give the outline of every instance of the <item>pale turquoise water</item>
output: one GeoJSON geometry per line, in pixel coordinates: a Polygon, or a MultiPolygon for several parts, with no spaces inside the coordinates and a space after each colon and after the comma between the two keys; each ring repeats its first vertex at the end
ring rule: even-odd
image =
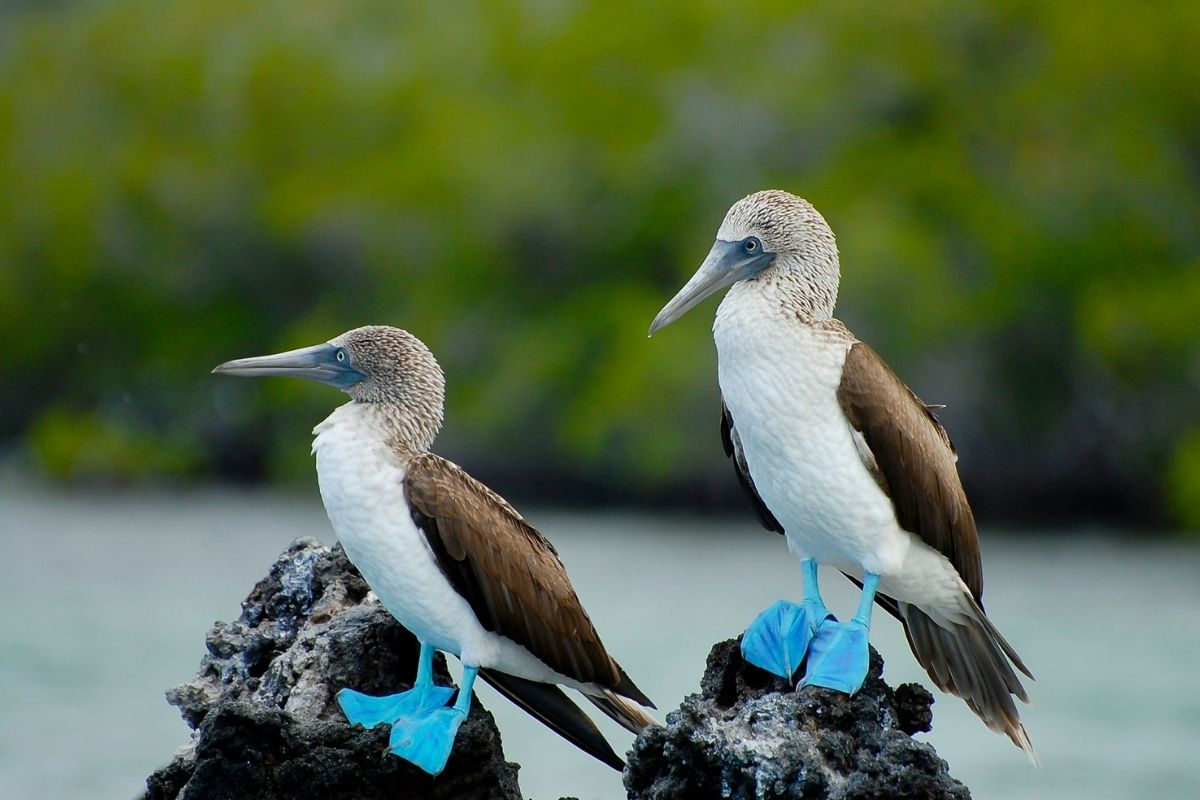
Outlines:
{"type": "MultiPolygon", "coordinates": [[[[187,740],[187,728],[161,696],[164,689],[191,677],[201,656],[205,632],[214,620],[236,617],[239,601],[288,541],[303,534],[334,541],[316,497],[219,492],[146,495],[62,495],[10,488],[0,493],[0,798],[129,798],[139,793],[144,777],[187,740]]],[[[931,740],[977,798],[1200,798],[1200,548],[1145,537],[1084,533],[1011,536],[984,530],[988,611],[1038,676],[1026,721],[1044,765],[1035,771],[1007,741],[987,731],[956,698],[939,697],[931,740]]],[[[799,592],[798,568],[778,537],[760,531],[749,517],[718,521],[619,513],[579,515],[534,511],[528,515],[554,540],[610,649],[665,714],[684,694],[695,691],[709,644],[735,634],[769,601],[799,592]]],[[[483,699],[502,725],[508,757],[521,763],[525,795],[545,800],[564,794],[607,799],[624,797],[618,776],[574,750],[483,687],[483,699]]],[[[883,614],[871,637],[888,660],[886,675],[891,682],[922,679],[897,626],[883,614]]],[[[835,609],[853,608],[854,592],[831,575],[826,581],[835,609]]],[[[611,725],[604,730],[621,750],[631,738],[611,725]]]]}

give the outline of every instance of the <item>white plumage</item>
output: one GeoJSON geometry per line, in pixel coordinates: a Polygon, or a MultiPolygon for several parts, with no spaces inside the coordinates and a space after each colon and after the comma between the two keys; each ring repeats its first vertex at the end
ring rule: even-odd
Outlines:
{"type": "Polygon", "coordinates": [[[718,309],[713,329],[718,355],[718,380],[725,403],[734,419],[748,469],[764,502],[784,526],[789,549],[801,559],[811,558],[861,579],[865,570],[880,575],[880,590],[900,601],[916,603],[936,617],[958,620],[965,607],[966,589],[950,561],[898,525],[892,502],[880,489],[866,467],[863,452],[837,398],[843,362],[853,341],[816,326],[798,324],[794,314],[779,300],[752,283],[738,283],[730,289],[718,309]]]}
{"type": "Polygon", "coordinates": [[[381,424],[380,411],[369,404],[349,403],[338,408],[314,429],[313,452],[316,458],[319,487],[329,519],[349,559],[357,567],[385,608],[420,640],[459,657],[465,663],[532,680],[555,683],[599,695],[601,690],[554,672],[522,646],[483,627],[469,604],[451,585],[439,567],[423,533],[415,525],[403,491],[404,472],[396,453],[386,443],[389,431],[381,424]]]}

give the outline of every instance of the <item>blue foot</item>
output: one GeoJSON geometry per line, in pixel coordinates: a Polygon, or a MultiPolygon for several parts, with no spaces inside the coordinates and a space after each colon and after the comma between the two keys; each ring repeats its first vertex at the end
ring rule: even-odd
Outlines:
{"type": "Polygon", "coordinates": [[[880,578],[878,574],[864,573],[863,588],[857,615],[847,623],[829,622],[821,626],[811,644],[806,672],[802,685],[816,685],[852,695],[859,690],[865,681],[869,666],[869,646],[868,641],[872,609],[880,578]]]}
{"type": "Polygon", "coordinates": [[[401,719],[420,717],[445,706],[454,692],[453,687],[441,687],[430,684],[423,686],[419,685],[407,691],[385,696],[370,696],[347,688],[338,692],[337,700],[349,722],[371,728],[382,723],[392,724],[401,719]]]}
{"type": "Polygon", "coordinates": [[[448,760],[458,728],[469,713],[472,690],[478,668],[465,666],[462,685],[455,706],[447,708],[446,704],[455,691],[453,687],[439,687],[432,680],[433,647],[422,642],[414,686],[411,690],[375,698],[350,689],[339,690],[337,699],[349,722],[370,728],[382,723],[391,723],[391,729],[388,751],[404,758],[432,775],[439,775],[448,760]]]}
{"type": "Polygon", "coordinates": [[[869,667],[868,625],[856,618],[846,623],[831,622],[822,626],[810,646],[808,662],[805,676],[802,682],[803,686],[814,685],[836,690],[848,694],[854,694],[864,683],[869,667]]]}
{"type": "Polygon", "coordinates": [[[742,655],[747,662],[786,679],[791,679],[803,660],[818,629],[836,620],[820,600],[811,598],[798,605],[781,599],[759,614],[744,633],[741,644],[742,655]]]}
{"type": "Polygon", "coordinates": [[[419,718],[406,718],[395,722],[391,730],[388,751],[405,759],[432,775],[437,775],[444,769],[453,747],[457,730],[467,716],[467,712],[457,707],[443,707],[419,718]]]}

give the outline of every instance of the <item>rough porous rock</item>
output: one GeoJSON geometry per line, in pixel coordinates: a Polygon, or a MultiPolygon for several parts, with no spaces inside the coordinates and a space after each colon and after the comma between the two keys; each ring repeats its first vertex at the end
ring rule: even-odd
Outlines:
{"type": "Polygon", "coordinates": [[[912,733],[931,730],[933,696],[918,684],[904,684],[894,690],[882,681],[883,660],[872,647],[869,675],[862,689],[852,697],[815,686],[796,690],[790,683],[744,662],[737,639],[718,643],[710,652],[700,694],[687,697],[679,709],[667,715],[665,726],[649,728],[637,739],[623,778],[630,797],[639,800],[773,799],[824,800],[915,798],[967,800],[970,791],[948,774],[948,767],[930,744],[913,740],[912,733]]]}
{"type": "MultiPolygon", "coordinates": [[[[468,719],[462,724],[446,770],[435,779],[398,757],[386,754],[388,726],[367,730],[347,723],[335,701],[335,691],[348,686],[370,694],[389,694],[409,688],[415,675],[419,643],[375,601],[367,601],[368,587],[338,546],[330,550],[311,538],[294,542],[243,602],[241,616],[235,623],[216,623],[207,636],[207,650],[195,679],[166,693],[194,731],[193,739],[168,765],[148,778],[145,798],[227,799],[234,798],[407,799],[493,798],[518,800],[517,765],[504,761],[499,733],[490,714],[474,699],[468,719]]],[[[440,653],[435,661],[435,680],[444,686],[452,683],[440,653]]]]}

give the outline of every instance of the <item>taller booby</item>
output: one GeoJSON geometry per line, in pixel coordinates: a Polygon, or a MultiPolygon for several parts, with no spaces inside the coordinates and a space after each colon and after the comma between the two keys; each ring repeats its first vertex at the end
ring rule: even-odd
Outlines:
{"type": "Polygon", "coordinates": [[[216,373],[246,376],[297,376],[316,380],[340,388],[352,398],[313,429],[319,489],[330,520],[344,548],[385,608],[421,641],[417,676],[413,689],[386,697],[370,697],[346,688],[337,697],[349,721],[369,726],[391,723],[390,750],[434,775],[444,769],[459,725],[467,714],[476,674],[584,751],[619,770],[624,766],[592,722],[557,686],[576,688],[614,720],[636,734],[654,720],[636,704],[654,707],[606,650],[572,586],[554,547],[503,499],[452,462],[428,452],[443,422],[445,380],[439,364],[425,345],[406,331],[382,325],[356,328],[323,344],[273,355],[229,361],[212,370],[216,373]],[[456,655],[465,665],[456,703],[447,707],[453,689],[432,684],[432,662],[435,649],[456,655]]]}
{"type": "Polygon", "coordinates": [[[931,410],[889,368],[881,358],[833,316],[840,278],[839,255],[831,228],[810,203],[782,190],[753,193],[731,206],[703,265],[651,323],[652,335],[714,292],[730,286],[717,311],[713,329],[723,404],[721,429],[724,446],[765,528],[784,534],[790,550],[802,560],[805,598],[801,605],[781,601],[759,615],[743,636],[742,650],[747,660],[789,679],[806,659],[805,683],[853,693],[866,677],[871,607],[875,601],[903,623],[912,651],[938,687],[962,697],[990,728],[1004,734],[1037,761],[1013,699],[1029,700],[1014,669],[1033,676],[983,612],[982,570],[976,525],[958,476],[953,443],[931,410]],[[817,583],[817,564],[836,567],[863,588],[856,617],[842,624],[823,605],[817,583]]]}

